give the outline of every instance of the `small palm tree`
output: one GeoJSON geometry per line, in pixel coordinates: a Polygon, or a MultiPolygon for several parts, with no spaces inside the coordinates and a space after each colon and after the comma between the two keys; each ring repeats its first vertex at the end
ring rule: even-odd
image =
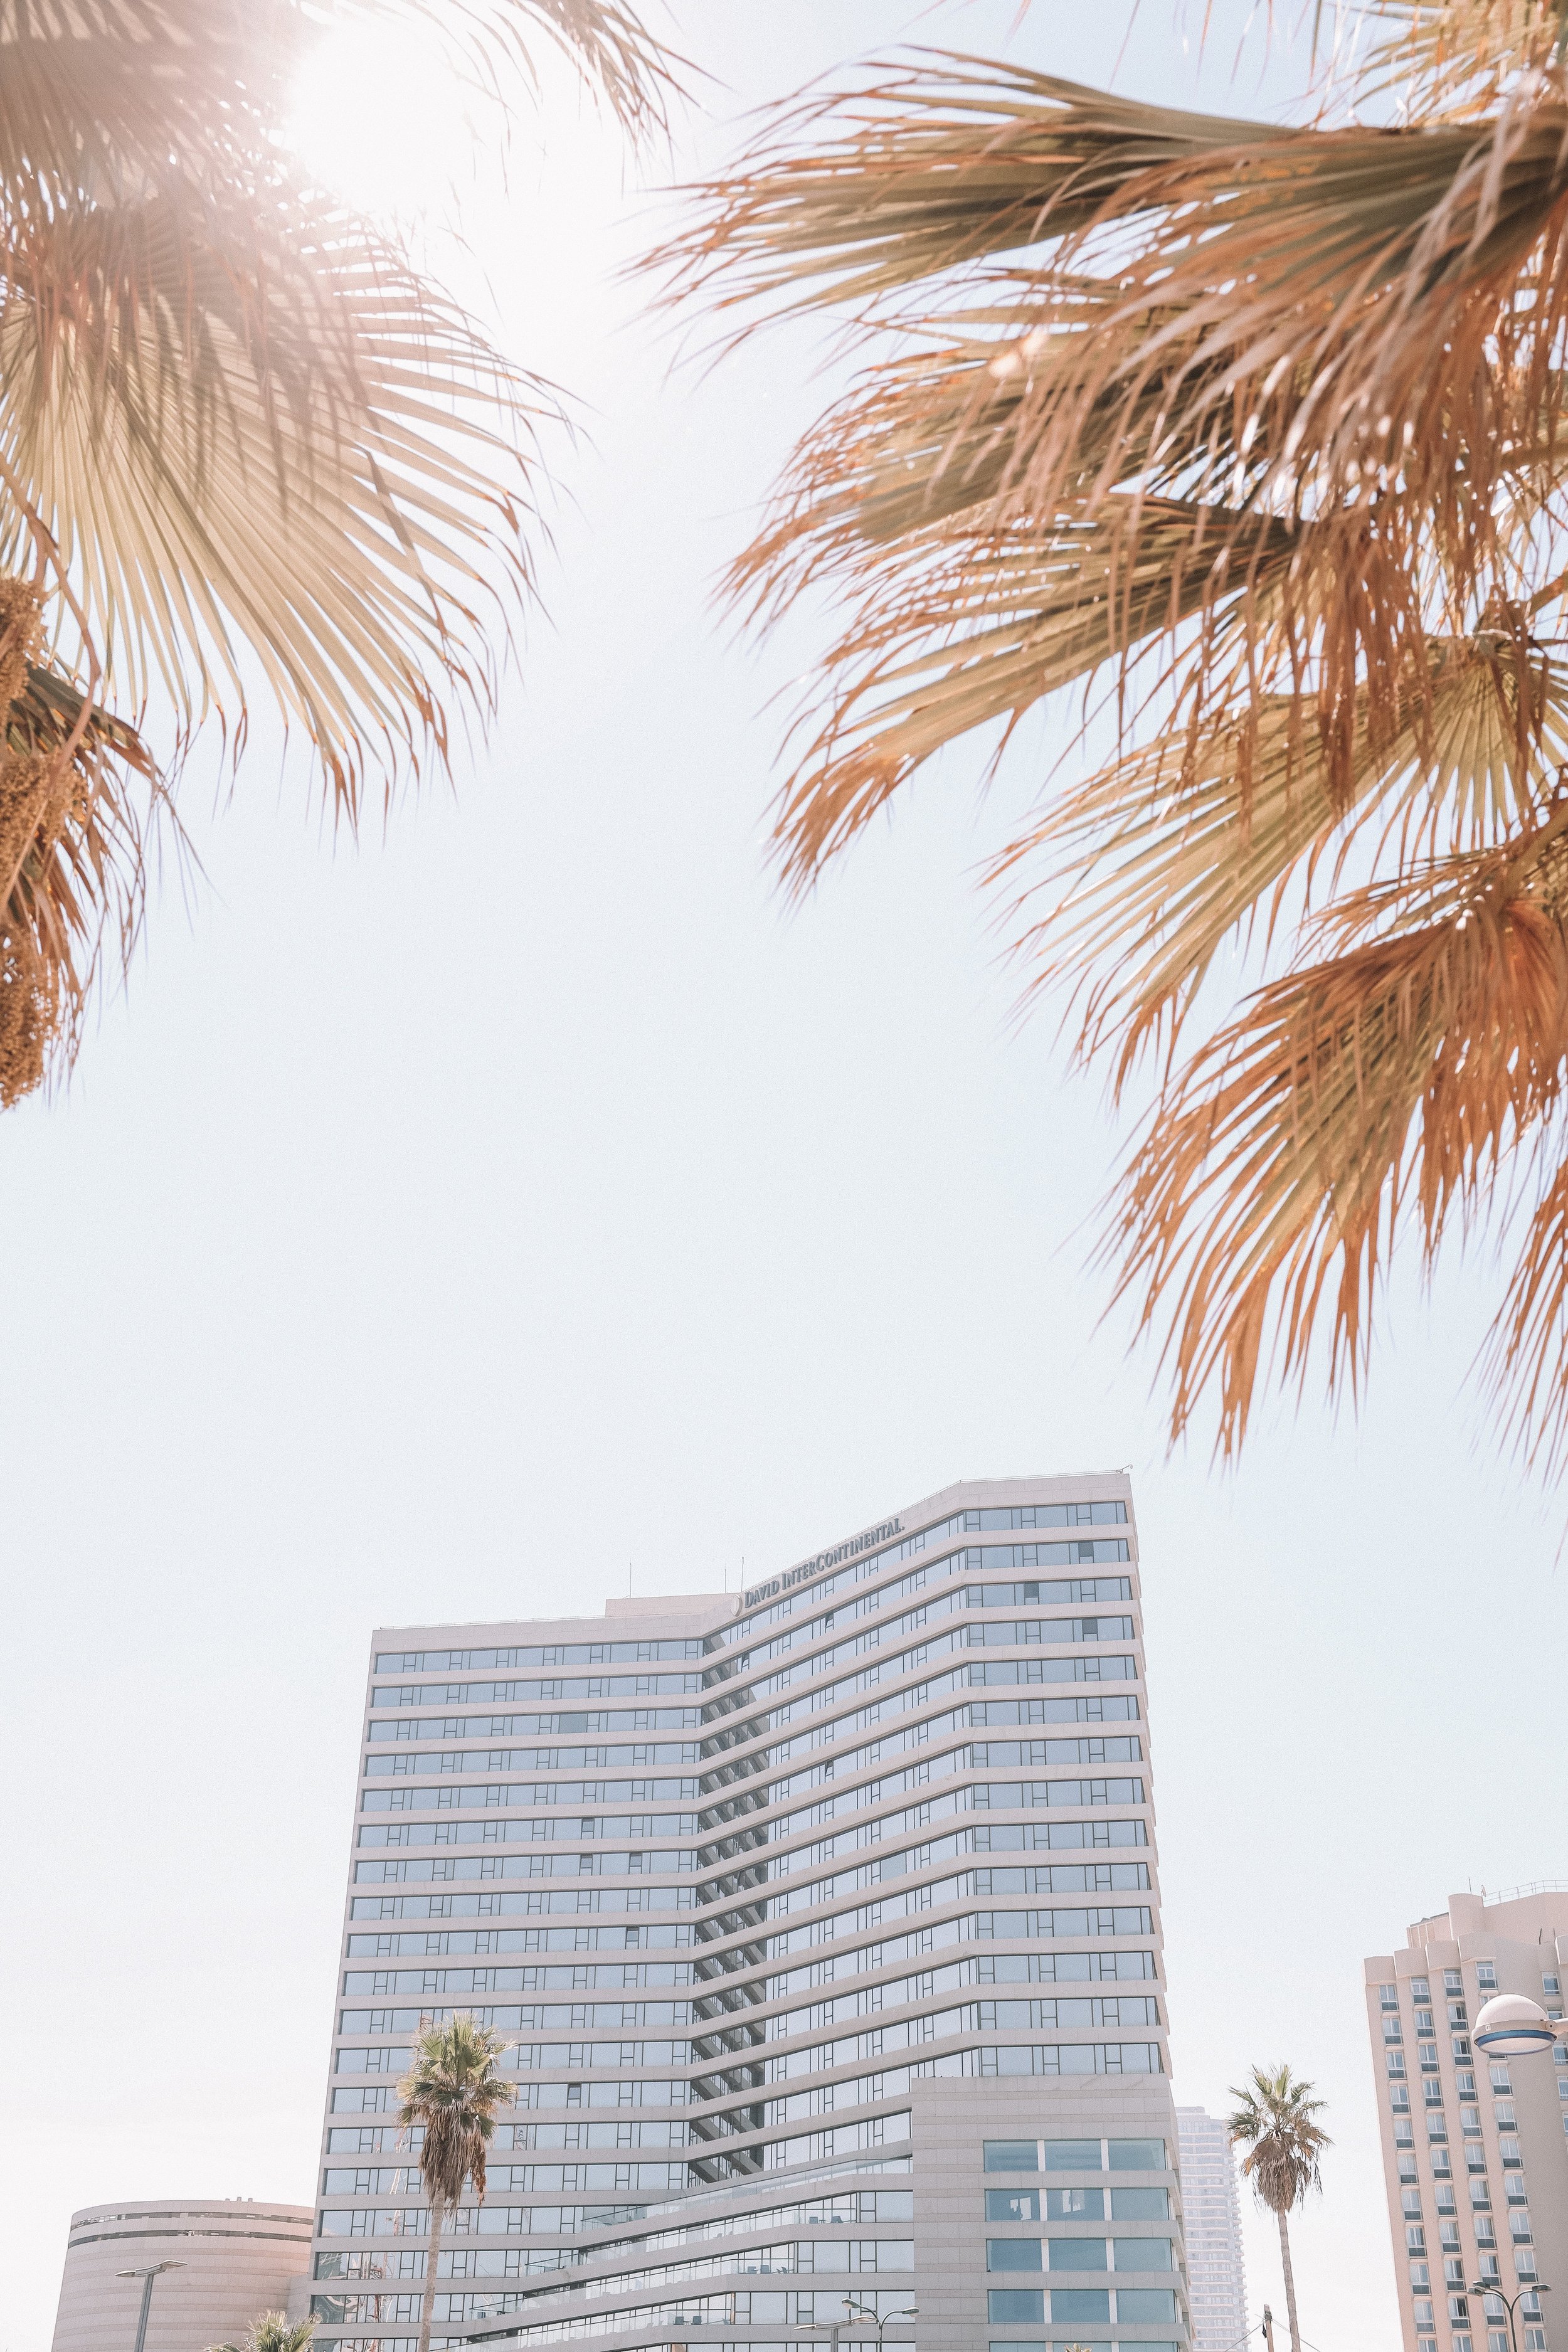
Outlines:
{"type": "Polygon", "coordinates": [[[420,2128],[419,2164],[423,2186],[430,2206],[430,2225],[417,2352],[428,2352],[442,2231],[447,2213],[458,2205],[466,2181],[471,2180],[476,2198],[485,2194],[487,2151],[500,2111],[512,2102],[515,2089],[500,2074],[500,2061],[508,2044],[468,2015],[457,2014],[446,2022],[427,2022],[418,2034],[408,2070],[398,2083],[399,2121],[406,2133],[420,2128]]]}
{"type": "Polygon", "coordinates": [[[1276,2215],[1279,2230],[1282,2266],[1292,2352],[1301,2352],[1287,2216],[1313,2189],[1321,2189],[1320,2154],[1332,2143],[1313,2119],[1325,2103],[1312,2095],[1312,2084],[1293,2076],[1288,2064],[1271,2070],[1255,2066],[1245,2087],[1231,2086],[1231,2095],[1240,2103],[1226,2121],[1231,2143],[1247,2147],[1242,2167],[1260,2201],[1276,2215]]]}
{"type": "Polygon", "coordinates": [[[251,2323],[241,2345],[223,2344],[208,2347],[208,2352],[305,2352],[317,2324],[313,2316],[297,2323],[289,2321],[284,2313],[274,2310],[261,2312],[251,2323]]]}

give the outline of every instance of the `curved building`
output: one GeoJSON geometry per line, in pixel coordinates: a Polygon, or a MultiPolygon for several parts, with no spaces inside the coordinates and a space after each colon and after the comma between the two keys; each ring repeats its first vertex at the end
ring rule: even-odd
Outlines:
{"type": "Polygon", "coordinates": [[[504,2351],[815,2352],[834,2326],[868,2352],[887,2325],[889,2352],[1187,2352],[1186,2294],[1166,2030],[1134,1519],[1128,1480],[1115,1474],[981,1482],[949,1488],[819,1552],[740,1596],[613,1601],[601,1619],[401,1629],[374,1636],[322,2156],[313,2289],[318,2352],[413,2352],[426,2295],[439,2347],[504,2351]],[[486,2194],[453,2212],[432,2278],[418,2168],[398,2131],[395,2086],[423,2021],[463,2011],[503,2035],[517,2092],[493,2142],[486,2194]]]}
{"type": "Polygon", "coordinates": [[[84,2208],[72,2214],[52,2352],[134,2352],[143,2281],[119,2274],[165,2263],[177,2265],[155,2280],[144,2352],[200,2352],[218,2342],[237,2342],[259,2311],[285,2308],[290,2284],[309,2268],[312,2209],[266,2200],[122,2200],[84,2208]]]}

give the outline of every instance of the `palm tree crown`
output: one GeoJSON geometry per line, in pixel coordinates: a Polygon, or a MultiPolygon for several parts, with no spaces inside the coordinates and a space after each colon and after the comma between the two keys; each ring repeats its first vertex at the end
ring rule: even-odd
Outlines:
{"type": "Polygon", "coordinates": [[[658,118],[668,77],[658,48],[618,0],[0,0],[0,1108],[69,1062],[84,993],[100,961],[123,956],[139,929],[150,825],[169,810],[165,780],[205,717],[218,715],[231,755],[242,748],[252,705],[268,700],[307,744],[336,809],[353,824],[367,791],[446,760],[458,713],[488,714],[519,600],[530,593],[537,428],[559,412],[552,394],[504,355],[389,233],[324,193],[289,157],[285,130],[295,71],[332,15],[422,19],[447,46],[455,69],[502,97],[507,67],[528,68],[531,39],[566,47],[633,128],[658,118]],[[156,760],[138,732],[152,707],[165,738],[156,760]]]}
{"type": "Polygon", "coordinates": [[[1568,66],[1559,0],[1365,0],[1295,126],[1181,111],[974,58],[923,58],[808,100],[776,120],[668,252],[678,291],[702,290],[745,325],[762,310],[838,303],[851,314],[864,365],[797,448],[773,513],[731,572],[733,593],[763,621],[826,585],[842,612],[777,812],[775,847],[787,881],[805,887],[942,748],[975,732],[996,751],[1031,707],[1069,687],[1100,719],[1090,772],[1052,788],[991,869],[1009,895],[1028,987],[1058,990],[1081,1055],[1103,1058],[1117,1090],[1145,1073],[1155,1100],[1113,1209],[1107,1247],[1171,1371],[1173,1435],[1212,1397],[1222,1446],[1241,1443],[1261,1377],[1359,1384],[1394,1241],[1407,1231],[1425,1256],[1490,1219],[1518,1250],[1488,1360],[1505,1422],[1528,1454],[1568,1464],[1568,66]],[[1241,950],[1262,984],[1237,992],[1241,950]]]}
{"type": "Polygon", "coordinates": [[[1310,2190],[1321,2189],[1321,2155],[1332,2143],[1313,2119],[1326,2103],[1313,2095],[1313,2085],[1292,2075],[1288,2063],[1272,2070],[1255,2066],[1246,2086],[1232,2086],[1230,2095],[1239,2103],[1226,2121],[1231,2141],[1247,2148],[1241,2171],[1250,2179],[1262,2202],[1274,2213],[1288,2213],[1302,2203],[1310,2190]]]}
{"type": "Polygon", "coordinates": [[[306,2352],[316,2326],[315,2317],[291,2323],[284,2314],[276,2310],[260,2313],[250,2322],[242,2345],[224,2344],[209,2347],[209,2352],[306,2352]]]}
{"type": "Polygon", "coordinates": [[[500,2060],[508,2046],[502,2037],[461,2013],[423,2026],[414,2045],[409,2069],[398,2082],[399,2122],[410,2137],[418,2130],[418,2168],[432,2210],[417,2352],[428,2352],[443,2224],[470,2180],[477,2200],[485,2194],[487,2153],[500,2111],[513,2101],[515,2088],[500,2074],[500,2060]]]}

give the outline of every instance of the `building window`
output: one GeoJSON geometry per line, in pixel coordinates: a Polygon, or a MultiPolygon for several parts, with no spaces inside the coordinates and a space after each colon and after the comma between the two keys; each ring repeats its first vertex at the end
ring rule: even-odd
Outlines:
{"type": "Polygon", "coordinates": [[[1503,2063],[1493,2063],[1489,2071],[1490,2085],[1494,2093],[1511,2094],[1511,2079],[1507,2065],[1503,2063]]]}
{"type": "Polygon", "coordinates": [[[1384,1983],[1379,1988],[1381,2008],[1384,2010],[1398,2010],[1398,1992],[1396,1984],[1384,1983]]]}
{"type": "Polygon", "coordinates": [[[1463,1991],[1463,1981],[1459,1969],[1446,1969],[1444,1973],[1444,1986],[1446,1993],[1458,1994],[1463,1991]]]}
{"type": "Polygon", "coordinates": [[[1484,1991],[1495,1991],[1497,1983],[1495,1963],[1489,1960],[1479,1960],[1476,1964],[1478,1987],[1484,1991]]]}

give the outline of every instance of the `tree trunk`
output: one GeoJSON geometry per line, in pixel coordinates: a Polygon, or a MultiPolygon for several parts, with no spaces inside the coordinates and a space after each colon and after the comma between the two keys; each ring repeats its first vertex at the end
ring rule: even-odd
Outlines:
{"type": "MultiPolygon", "coordinates": [[[[1283,2273],[1291,2348],[1291,2352],[1301,2352],[1292,2265],[1286,2212],[1282,2210],[1278,2212],[1283,2273]]],[[[427,2339],[422,2339],[419,2352],[427,2352],[427,2339]]]]}
{"type": "Polygon", "coordinates": [[[423,2285],[417,2352],[429,2352],[434,2302],[437,2289],[438,2263],[444,2219],[444,2209],[439,2200],[433,2195],[430,2200],[430,2223],[426,2273],[423,2285]]]}

